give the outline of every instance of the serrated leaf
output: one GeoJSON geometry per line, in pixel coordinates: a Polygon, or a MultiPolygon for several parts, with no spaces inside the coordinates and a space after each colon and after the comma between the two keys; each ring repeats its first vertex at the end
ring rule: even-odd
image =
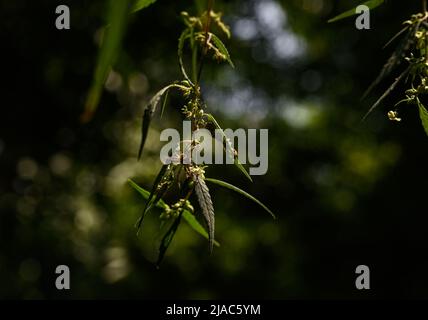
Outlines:
{"type": "MultiPolygon", "coordinates": [[[[328,19],[328,23],[336,22],[337,21],[357,14],[356,11],[356,7],[340,14],[329,20],[328,19]]],[[[360,5],[364,5],[368,7],[369,9],[373,9],[381,5],[384,1],[385,0],[370,0],[365,2],[360,4],[360,5]]]]}
{"type": "Polygon", "coordinates": [[[208,227],[209,245],[211,253],[213,249],[215,226],[215,217],[213,205],[209,191],[204,179],[201,175],[195,175],[192,177],[195,187],[196,195],[204,217],[208,227]]]}
{"type": "Polygon", "coordinates": [[[215,179],[209,178],[205,178],[206,181],[219,185],[223,187],[234,191],[246,197],[255,202],[259,205],[265,210],[269,213],[270,213],[273,218],[276,219],[276,217],[270,209],[257,199],[248,193],[237,187],[233,185],[223,181],[215,179]]]}
{"type": "MultiPolygon", "coordinates": [[[[194,215],[190,212],[184,209],[183,213],[183,217],[184,219],[192,229],[198,233],[208,240],[209,240],[209,236],[207,231],[205,229],[199,222],[194,215]]],[[[218,242],[214,240],[214,245],[218,247],[221,245],[218,242]]]]}
{"type": "MultiPolygon", "coordinates": [[[[238,157],[235,157],[234,161],[234,165],[252,182],[253,182],[252,178],[251,177],[245,168],[240,162],[238,157]]],[[[214,125],[221,133],[223,137],[223,139],[227,139],[227,137],[224,132],[223,130],[216,120],[212,114],[206,113],[208,114],[205,114],[210,122],[214,124],[214,125]]],[[[226,145],[227,146],[228,146],[227,142],[226,145]]],[[[233,153],[232,149],[231,152],[233,153]]]]}
{"type": "Polygon", "coordinates": [[[163,165],[161,169],[156,178],[146,204],[144,208],[143,212],[140,218],[137,223],[137,227],[138,231],[140,229],[145,216],[150,210],[153,206],[154,206],[159,202],[163,192],[157,190],[160,183],[165,175],[165,174],[168,169],[169,165],[163,165]],[[156,195],[156,198],[153,197],[156,195]]]}
{"type": "Polygon", "coordinates": [[[234,65],[232,61],[229,53],[225,45],[224,44],[215,34],[211,33],[210,34],[211,38],[215,46],[220,52],[222,54],[226,57],[226,61],[230,64],[233,69],[234,67],[234,65]]]}
{"type": "Polygon", "coordinates": [[[142,153],[146,141],[151,120],[155,111],[156,111],[157,107],[160,102],[163,95],[171,88],[177,86],[173,84],[172,84],[165,87],[156,93],[154,97],[150,100],[149,104],[146,107],[144,111],[142,119],[141,136],[142,136],[140,145],[138,153],[138,161],[141,157],[142,153]]]}
{"type": "Polygon", "coordinates": [[[424,107],[420,101],[418,101],[419,113],[422,124],[426,134],[428,135],[428,112],[426,108],[424,107]]]}
{"type": "Polygon", "coordinates": [[[159,249],[159,253],[158,258],[156,264],[158,268],[160,264],[161,263],[166,252],[176,232],[181,221],[182,213],[183,212],[180,212],[178,217],[175,219],[173,223],[164,236],[161,242],[159,249]]]}
{"type": "Polygon", "coordinates": [[[96,66],[94,73],[92,82],[85,104],[84,112],[81,117],[82,122],[87,122],[91,120],[98,106],[104,84],[111,69],[117,57],[128,19],[129,8],[131,1],[129,0],[123,0],[119,1],[115,0],[110,0],[107,16],[107,26],[104,30],[104,34],[100,50],[99,51],[96,66]]]}
{"type": "Polygon", "coordinates": [[[143,9],[147,7],[157,1],[155,0],[136,0],[136,1],[133,7],[131,12],[134,13],[143,9]]]}

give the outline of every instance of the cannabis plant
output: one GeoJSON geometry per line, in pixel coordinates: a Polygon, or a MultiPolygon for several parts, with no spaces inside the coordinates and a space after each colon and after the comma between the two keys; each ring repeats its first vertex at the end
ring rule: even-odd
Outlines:
{"type": "MultiPolygon", "coordinates": [[[[221,145],[225,151],[233,157],[234,165],[251,181],[250,176],[239,160],[237,151],[233,147],[213,115],[207,112],[207,106],[201,93],[200,79],[205,61],[208,57],[219,62],[226,62],[234,66],[228,51],[220,37],[231,38],[230,29],[222,20],[222,15],[210,9],[197,16],[192,16],[186,12],[180,13],[185,27],[178,40],[178,63],[182,78],[168,85],[155,94],[144,110],[142,122],[142,135],[138,158],[141,158],[151,120],[156,111],[160,109],[161,117],[168,105],[168,93],[173,90],[181,96],[184,103],[181,109],[181,113],[183,120],[189,121],[193,132],[199,129],[218,130],[222,133],[221,145]],[[189,51],[190,73],[185,65],[184,53],[189,51]],[[217,34],[212,31],[216,30],[217,34]]],[[[176,161],[163,165],[155,180],[150,192],[143,189],[130,179],[130,184],[147,200],[141,216],[136,225],[139,231],[142,226],[145,216],[155,208],[160,209],[160,221],[169,226],[161,241],[157,263],[159,265],[177,230],[183,219],[197,232],[208,239],[210,252],[218,244],[215,240],[215,212],[213,203],[207,183],[212,183],[237,192],[256,202],[274,217],[273,213],[259,201],[244,191],[226,182],[206,177],[205,172],[207,165],[185,160],[186,154],[184,148],[185,141],[183,139],[173,156],[176,161]],[[163,199],[166,193],[172,190],[178,190],[180,199],[172,204],[167,204],[163,199]],[[208,231],[200,224],[195,216],[196,211],[202,216],[207,227],[208,231]],[[191,203],[193,194],[198,204],[197,208],[191,203]]],[[[186,141],[191,151],[196,148],[202,142],[192,136],[191,141],[186,141]]]]}
{"type": "MultiPolygon", "coordinates": [[[[394,104],[393,106],[387,113],[389,120],[399,122],[402,120],[399,116],[398,109],[405,105],[412,105],[417,106],[424,129],[428,136],[428,112],[424,104],[424,98],[428,93],[428,14],[426,0],[422,0],[422,12],[414,14],[407,20],[403,22],[403,28],[384,46],[386,47],[395,41],[402,38],[394,51],[383,67],[380,73],[364,94],[363,98],[367,96],[372,90],[386,78],[401,68],[397,76],[387,89],[376,101],[370,108],[363,118],[364,121],[370,113],[383,102],[400,83],[404,82],[407,87],[403,93],[403,99],[394,104]]],[[[382,4],[384,0],[373,0],[362,3],[372,9],[382,4]]],[[[328,21],[333,22],[343,18],[348,17],[356,13],[355,10],[350,10],[328,21]]]]}

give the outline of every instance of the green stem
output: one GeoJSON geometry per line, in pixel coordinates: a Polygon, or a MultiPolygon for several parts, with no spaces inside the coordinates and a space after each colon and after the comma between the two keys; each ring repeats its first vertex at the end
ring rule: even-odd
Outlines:
{"type": "Polygon", "coordinates": [[[192,58],[192,79],[196,87],[198,84],[198,72],[197,67],[198,69],[197,62],[198,54],[198,50],[197,46],[195,42],[194,35],[194,30],[192,27],[191,34],[191,38],[192,58]]]}
{"type": "Polygon", "coordinates": [[[203,65],[205,56],[207,52],[208,46],[208,35],[211,23],[211,12],[214,4],[214,0],[209,0],[208,5],[207,15],[207,19],[205,27],[205,43],[203,48],[201,52],[200,64],[197,77],[198,82],[200,78],[202,73],[203,65]]]}

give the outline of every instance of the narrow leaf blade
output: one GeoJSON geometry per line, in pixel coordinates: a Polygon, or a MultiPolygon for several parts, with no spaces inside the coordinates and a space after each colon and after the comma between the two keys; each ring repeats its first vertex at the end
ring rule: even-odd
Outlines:
{"type": "MultiPolygon", "coordinates": [[[[141,187],[131,179],[128,179],[128,184],[133,188],[146,200],[148,200],[150,196],[150,192],[141,187]]],[[[156,207],[164,209],[165,207],[166,209],[166,203],[161,199],[156,203],[156,207]]]]}
{"type": "Polygon", "coordinates": [[[212,183],[219,185],[223,187],[234,191],[246,197],[255,202],[259,205],[265,210],[269,213],[270,213],[273,218],[276,219],[276,217],[272,211],[270,209],[257,199],[248,193],[237,187],[233,185],[223,181],[215,179],[210,178],[206,178],[205,180],[212,183]]]}
{"type": "Polygon", "coordinates": [[[156,264],[158,268],[163,259],[166,252],[176,232],[181,221],[182,213],[182,211],[177,218],[175,220],[169,229],[164,236],[161,242],[159,249],[159,253],[158,258],[156,264]]]}
{"type": "Polygon", "coordinates": [[[159,199],[157,196],[154,201],[154,195],[158,193],[157,192],[158,186],[165,174],[169,166],[170,165],[163,165],[161,169],[156,178],[151,191],[149,197],[142,214],[140,218],[137,223],[137,227],[138,231],[140,229],[145,216],[150,210],[154,204],[155,206],[159,199]]]}
{"type": "Polygon", "coordinates": [[[155,0],[137,0],[134,5],[131,12],[134,13],[143,9],[147,7],[157,1],[155,0]]]}
{"type": "Polygon", "coordinates": [[[140,160],[148,134],[148,132],[151,120],[155,111],[156,111],[157,107],[159,104],[163,95],[168,92],[169,89],[175,86],[176,85],[172,84],[165,87],[156,93],[145,108],[142,119],[141,136],[142,136],[140,145],[138,153],[138,160],[140,160]]]}
{"type": "MultiPolygon", "coordinates": [[[[338,21],[343,19],[357,14],[356,11],[356,7],[340,14],[329,20],[328,19],[328,23],[330,23],[338,21]]],[[[381,5],[384,1],[385,0],[370,0],[365,2],[360,4],[360,5],[364,5],[368,7],[369,9],[373,9],[381,5]]]]}
{"type": "Polygon", "coordinates": [[[232,61],[229,53],[225,45],[224,44],[215,34],[211,33],[210,34],[211,38],[214,43],[214,44],[219,51],[226,57],[226,61],[230,64],[233,69],[234,67],[234,65],[232,61]]]}
{"type": "MultiPolygon", "coordinates": [[[[245,168],[240,162],[238,157],[235,157],[234,161],[234,165],[252,182],[253,182],[252,178],[251,177],[245,168]]],[[[207,113],[206,115],[209,121],[213,123],[216,128],[220,131],[224,139],[227,139],[227,136],[225,134],[223,130],[212,114],[207,113]]],[[[226,146],[228,146],[227,143],[226,146]]]]}
{"type": "Polygon", "coordinates": [[[82,122],[87,122],[91,120],[98,106],[104,84],[107,78],[109,72],[117,57],[120,46],[126,27],[131,0],[124,0],[120,1],[114,0],[110,0],[107,18],[107,27],[105,27],[103,40],[98,55],[96,67],[94,72],[92,84],[86,100],[84,112],[81,117],[82,122]]]}
{"type": "Polygon", "coordinates": [[[419,102],[418,105],[419,109],[419,113],[422,124],[426,134],[428,135],[428,112],[426,108],[419,102]]]}

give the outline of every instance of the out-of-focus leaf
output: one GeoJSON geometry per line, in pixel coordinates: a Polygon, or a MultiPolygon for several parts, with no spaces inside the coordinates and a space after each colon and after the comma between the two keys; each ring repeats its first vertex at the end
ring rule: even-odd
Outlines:
{"type": "MultiPolygon", "coordinates": [[[[209,240],[209,236],[207,231],[205,229],[198,221],[194,215],[190,212],[186,210],[184,210],[183,213],[183,217],[191,228],[198,233],[208,240],[209,240]]],[[[221,245],[216,241],[214,239],[214,245],[218,247],[221,245]]]]}
{"type": "Polygon", "coordinates": [[[422,122],[422,124],[427,135],[428,135],[428,112],[426,108],[418,101],[419,112],[420,118],[422,122]]]}
{"type": "Polygon", "coordinates": [[[132,13],[134,13],[143,9],[147,7],[157,1],[155,0],[136,0],[135,4],[134,4],[132,9],[132,13]]]}
{"type": "Polygon", "coordinates": [[[213,249],[215,226],[215,218],[213,205],[209,191],[204,179],[201,175],[196,175],[192,176],[195,187],[196,195],[204,217],[206,221],[208,227],[209,243],[211,253],[213,249]]]}
{"type": "Polygon", "coordinates": [[[159,253],[158,258],[156,264],[158,268],[159,266],[162,261],[165,254],[176,232],[181,221],[182,214],[182,210],[174,221],[173,223],[164,236],[161,242],[159,249],[159,253]]]}
{"type": "MultiPolygon", "coordinates": [[[[237,156],[233,156],[235,157],[234,162],[235,165],[252,183],[253,181],[251,177],[243,165],[242,165],[237,156]]],[[[221,133],[224,139],[226,140],[227,138],[223,130],[216,120],[212,114],[206,113],[208,114],[205,114],[210,122],[214,124],[214,125],[221,133]]],[[[225,143],[226,147],[231,147],[226,143],[225,143]]],[[[233,153],[234,153],[233,150],[229,150],[233,153]]]]}
{"type": "Polygon", "coordinates": [[[209,178],[204,179],[207,181],[221,186],[234,191],[250,199],[255,202],[259,205],[265,210],[269,213],[270,213],[273,218],[276,219],[276,217],[272,211],[270,209],[257,199],[251,195],[239,188],[226,182],[220,180],[209,178]]]}
{"type": "MultiPolygon", "coordinates": [[[[336,22],[336,21],[352,16],[357,14],[356,11],[356,7],[352,9],[342,13],[335,17],[329,20],[328,19],[328,23],[336,22]]],[[[365,2],[360,4],[360,5],[364,5],[368,7],[369,9],[373,9],[381,5],[384,1],[385,0],[370,0],[365,2]]]]}
{"type": "Polygon", "coordinates": [[[115,63],[128,19],[128,15],[130,10],[131,0],[110,0],[107,18],[107,26],[105,27],[101,47],[98,55],[97,62],[93,78],[92,84],[87,97],[84,111],[81,117],[82,122],[87,122],[91,120],[98,106],[104,84],[113,64],[115,63]]]}
{"type": "Polygon", "coordinates": [[[233,69],[234,67],[234,65],[232,61],[229,53],[225,45],[224,44],[215,34],[211,33],[210,34],[211,38],[214,43],[215,46],[220,52],[222,54],[226,57],[226,61],[230,64],[233,69]]]}

